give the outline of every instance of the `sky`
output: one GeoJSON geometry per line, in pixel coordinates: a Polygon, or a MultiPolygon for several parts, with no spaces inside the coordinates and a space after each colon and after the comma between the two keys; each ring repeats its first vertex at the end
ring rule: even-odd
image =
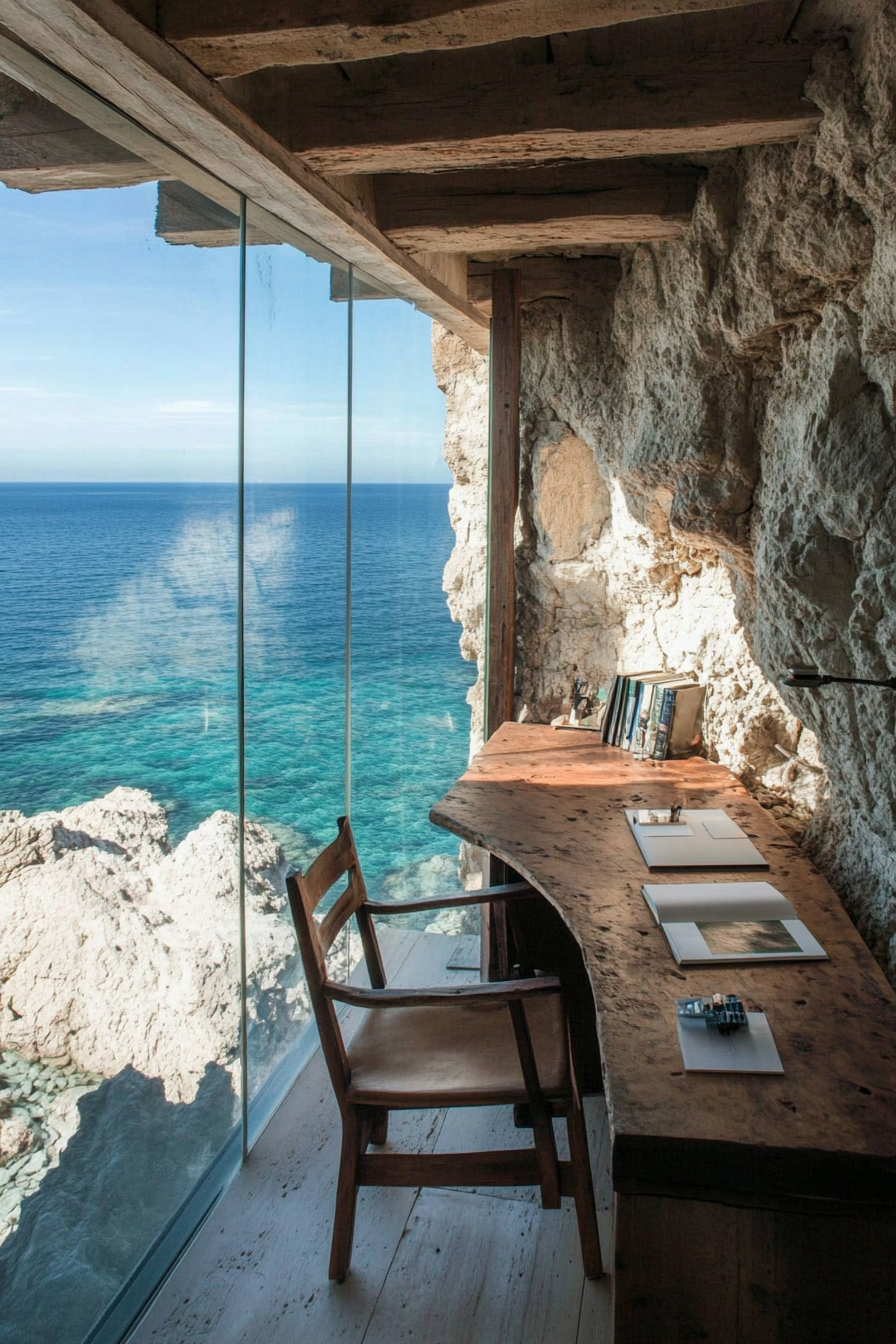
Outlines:
{"type": "MultiPolygon", "coordinates": [[[[171,245],[154,235],[157,185],[32,195],[0,185],[0,481],[233,481],[236,477],[237,428],[238,250],[171,245]]],[[[246,475],[252,482],[344,481],[346,469],[347,304],[329,300],[329,268],[286,246],[250,246],[247,263],[246,475]]],[[[354,354],[354,478],[358,481],[450,482],[442,454],[444,399],[435,384],[430,357],[431,320],[400,300],[356,302],[354,354]]]]}

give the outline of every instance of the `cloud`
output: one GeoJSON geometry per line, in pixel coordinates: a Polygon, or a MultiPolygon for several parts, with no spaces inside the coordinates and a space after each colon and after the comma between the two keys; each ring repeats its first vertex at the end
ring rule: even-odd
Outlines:
{"type": "MultiPolygon", "coordinates": [[[[85,670],[106,687],[122,685],[133,691],[134,683],[168,679],[172,674],[207,680],[232,675],[235,661],[237,531],[233,508],[189,517],[172,543],[143,571],[120,582],[112,596],[79,620],[65,643],[85,670]]],[[[285,638],[281,603],[269,601],[273,593],[294,583],[295,510],[282,506],[255,517],[246,528],[245,567],[247,610],[252,612],[246,635],[247,650],[259,666],[268,647],[280,648],[285,638]]]]}

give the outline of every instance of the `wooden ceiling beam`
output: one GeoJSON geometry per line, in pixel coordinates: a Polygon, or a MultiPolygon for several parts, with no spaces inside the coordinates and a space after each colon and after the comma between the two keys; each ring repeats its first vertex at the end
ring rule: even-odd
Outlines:
{"type": "Polygon", "coordinates": [[[661,170],[637,162],[587,163],[557,168],[471,171],[433,175],[396,174],[373,180],[378,226],[403,247],[465,253],[512,248],[522,251],[542,247],[624,243],[680,237],[689,223],[700,174],[698,170],[661,170]]]}
{"type": "Polygon", "coordinates": [[[166,0],[160,8],[159,32],[211,77],[238,76],[267,67],[349,62],[414,52],[475,47],[517,39],[602,27],[661,15],[740,7],[754,0],[415,0],[390,8],[378,0],[166,0]]]}
{"type": "Polygon", "coordinates": [[[144,129],[158,137],[158,156],[167,157],[166,146],[267,210],[411,302],[480,351],[488,349],[488,323],[481,312],[384,236],[366,215],[250,120],[183,56],[110,0],[0,0],[0,69],[44,95],[52,95],[71,114],[90,124],[94,117],[108,134],[141,139],[144,129]],[[36,50],[78,83],[66,83],[52,67],[33,57],[36,50]],[[91,94],[107,101],[97,105],[91,94]]]}
{"type": "Polygon", "coordinates": [[[439,53],[358,64],[348,71],[325,67],[278,69],[221,83],[228,95],[285,146],[323,174],[427,172],[500,165],[693,153],[797,139],[819,123],[821,112],[801,95],[814,49],[790,43],[763,43],[671,56],[663,50],[660,30],[643,55],[605,64],[545,61],[543,49],[533,52],[530,45],[472,53],[439,53]]]}
{"type": "Polygon", "coordinates": [[[52,190],[66,190],[134,185],[156,179],[159,172],[143,160],[78,121],[47,100],[4,75],[0,75],[0,181],[9,187],[35,193],[52,190]]]}

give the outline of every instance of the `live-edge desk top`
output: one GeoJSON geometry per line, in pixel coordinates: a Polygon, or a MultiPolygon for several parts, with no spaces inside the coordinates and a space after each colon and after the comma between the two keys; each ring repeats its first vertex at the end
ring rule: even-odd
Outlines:
{"type": "Polygon", "coordinates": [[[618,1191],[709,1191],[784,1205],[824,1197],[892,1210],[896,1205],[896,996],[828,884],[803,853],[725,768],[702,759],[642,763],[592,737],[536,725],[504,724],[431,813],[431,820],[507,862],[556,906],[581,948],[594,992],[614,1153],[614,1184],[618,1191]],[[755,880],[761,876],[781,890],[828,953],[831,961],[686,969],[678,968],[639,891],[645,881],[755,880]],[[649,874],[622,813],[625,805],[666,806],[678,799],[693,807],[723,807],[738,821],[771,865],[768,872],[712,870],[649,874]],[[715,992],[737,992],[749,1006],[767,1012],[785,1071],[783,1076],[685,1074],[677,1042],[674,997],[715,992]]]}

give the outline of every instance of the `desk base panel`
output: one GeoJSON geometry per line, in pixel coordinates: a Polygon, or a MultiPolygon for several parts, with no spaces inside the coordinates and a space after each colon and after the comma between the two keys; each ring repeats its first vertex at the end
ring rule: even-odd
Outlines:
{"type": "Polygon", "coordinates": [[[659,1196],[615,1194],[614,1199],[613,1344],[827,1344],[896,1344],[896,1219],[854,1207],[807,1214],[659,1196]]]}

